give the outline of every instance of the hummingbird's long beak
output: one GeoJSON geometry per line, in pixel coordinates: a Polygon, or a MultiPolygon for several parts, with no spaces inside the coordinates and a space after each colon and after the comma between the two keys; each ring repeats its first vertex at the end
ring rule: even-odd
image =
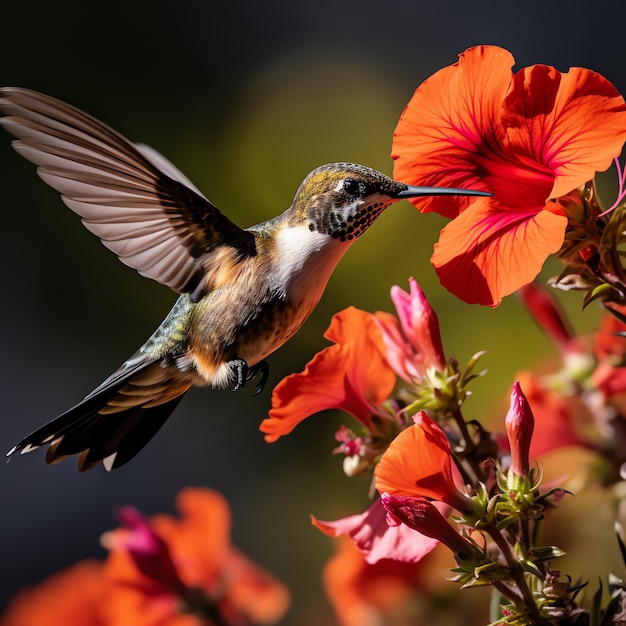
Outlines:
{"type": "Polygon", "coordinates": [[[493,196],[494,194],[482,191],[468,189],[452,188],[434,187],[412,186],[408,185],[406,189],[397,194],[397,199],[405,199],[422,196],[436,196],[447,195],[470,196],[493,196]]]}

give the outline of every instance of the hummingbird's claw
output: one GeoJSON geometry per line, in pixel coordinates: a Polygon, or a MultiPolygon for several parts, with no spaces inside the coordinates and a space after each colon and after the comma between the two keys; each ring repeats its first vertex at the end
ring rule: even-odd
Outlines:
{"type": "Polygon", "coordinates": [[[247,380],[254,378],[260,371],[260,378],[257,384],[256,389],[251,395],[255,396],[259,394],[264,388],[267,382],[269,374],[269,365],[264,359],[249,369],[247,380]]]}
{"type": "Polygon", "coordinates": [[[236,377],[235,385],[230,390],[237,391],[244,387],[247,381],[251,380],[260,372],[261,375],[255,391],[252,395],[258,395],[264,388],[269,375],[269,364],[263,360],[250,367],[244,359],[238,358],[234,358],[227,362],[236,377]]]}

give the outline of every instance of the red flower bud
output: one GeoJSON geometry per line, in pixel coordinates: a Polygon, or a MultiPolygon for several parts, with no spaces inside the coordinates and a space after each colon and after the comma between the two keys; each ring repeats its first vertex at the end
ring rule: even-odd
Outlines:
{"type": "Polygon", "coordinates": [[[505,425],[511,452],[511,469],[517,476],[527,476],[529,471],[529,452],[534,426],[534,417],[529,404],[521,389],[519,381],[515,381],[511,395],[511,404],[505,420],[505,425]]]}
{"type": "Polygon", "coordinates": [[[384,492],[381,497],[381,501],[393,521],[400,522],[422,534],[435,539],[447,546],[454,554],[461,555],[467,554],[473,550],[472,544],[457,532],[434,505],[426,499],[401,496],[393,496],[384,492]]]}

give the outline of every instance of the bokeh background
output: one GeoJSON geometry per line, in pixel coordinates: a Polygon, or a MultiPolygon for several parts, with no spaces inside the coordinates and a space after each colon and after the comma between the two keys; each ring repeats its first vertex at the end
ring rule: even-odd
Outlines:
{"type": "MultiPolygon", "coordinates": [[[[364,163],[391,174],[390,144],[397,117],[419,83],[472,44],[500,44],[513,52],[519,66],[545,62],[564,70],[577,64],[598,70],[626,94],[624,58],[624,5],[612,1],[503,2],[330,0],[291,2],[110,1],[101,3],[37,0],[4,4],[1,16],[0,83],[38,89],[85,109],[133,139],[152,145],[180,167],[234,222],[246,227],[286,209],[304,175],[321,163],[344,160],[364,163]]],[[[47,468],[40,452],[0,465],[0,610],[16,591],[86,557],[103,557],[99,534],[115,526],[114,509],[128,503],[148,514],[173,511],[174,496],[185,485],[210,486],[227,495],[234,513],[234,543],[292,586],[293,604],[284,625],[333,624],[333,616],[321,589],[320,570],[333,551],[332,542],[309,525],[309,513],[329,520],[365,509],[367,483],[342,476],[340,459],[330,455],[340,417],[329,412],[309,420],[286,439],[267,446],[257,428],[269,409],[271,386],[290,372],[297,371],[326,343],[322,335],[334,313],[350,304],[369,310],[391,310],[389,288],[415,275],[440,314],[445,349],[463,362],[478,350],[487,350],[488,377],[477,382],[466,412],[477,418],[500,418],[515,372],[539,361],[550,346],[512,297],[495,310],[461,304],[439,286],[428,260],[443,220],[435,216],[422,216],[406,202],[385,213],[340,263],[319,306],[298,336],[271,358],[270,384],[259,397],[194,389],[150,445],[132,463],[110,474],[99,468],[79,475],[72,460],[47,468]]],[[[73,405],[130,355],[162,320],[176,296],[119,263],[36,176],[33,167],[11,151],[8,136],[0,136],[0,274],[2,281],[0,450],[8,449],[26,433],[73,405]]],[[[565,300],[580,330],[592,329],[598,315],[579,316],[580,297],[569,294],[565,300]]]]}

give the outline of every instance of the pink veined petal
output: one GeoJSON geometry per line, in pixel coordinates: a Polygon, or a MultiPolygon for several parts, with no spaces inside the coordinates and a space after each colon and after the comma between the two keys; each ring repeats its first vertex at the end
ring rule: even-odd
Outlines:
{"type": "Polygon", "coordinates": [[[563,215],[539,208],[514,211],[502,209],[490,198],[477,201],[443,229],[431,259],[442,284],[455,295],[467,302],[493,306],[498,305],[502,298],[535,278],[547,257],[558,250],[563,243],[567,218],[563,215]]]}
{"type": "Polygon", "coordinates": [[[386,349],[385,356],[388,363],[391,368],[395,373],[406,381],[410,382],[419,376],[419,370],[415,366],[416,364],[420,365],[423,360],[419,355],[415,355],[413,348],[403,335],[398,319],[393,315],[389,313],[379,311],[374,314],[376,322],[380,328],[384,344],[386,349]]]}
{"type": "MultiPolygon", "coordinates": [[[[375,563],[382,559],[390,559],[413,563],[418,562],[434,549],[440,543],[433,538],[423,535],[403,524],[391,527],[387,522],[387,513],[379,499],[377,500],[363,513],[351,516],[332,522],[321,521],[312,516],[312,522],[316,527],[329,536],[336,537],[340,535],[348,535],[363,553],[367,563],[375,563]]],[[[449,514],[449,509],[442,505],[438,505],[443,515],[449,514]]]]}

